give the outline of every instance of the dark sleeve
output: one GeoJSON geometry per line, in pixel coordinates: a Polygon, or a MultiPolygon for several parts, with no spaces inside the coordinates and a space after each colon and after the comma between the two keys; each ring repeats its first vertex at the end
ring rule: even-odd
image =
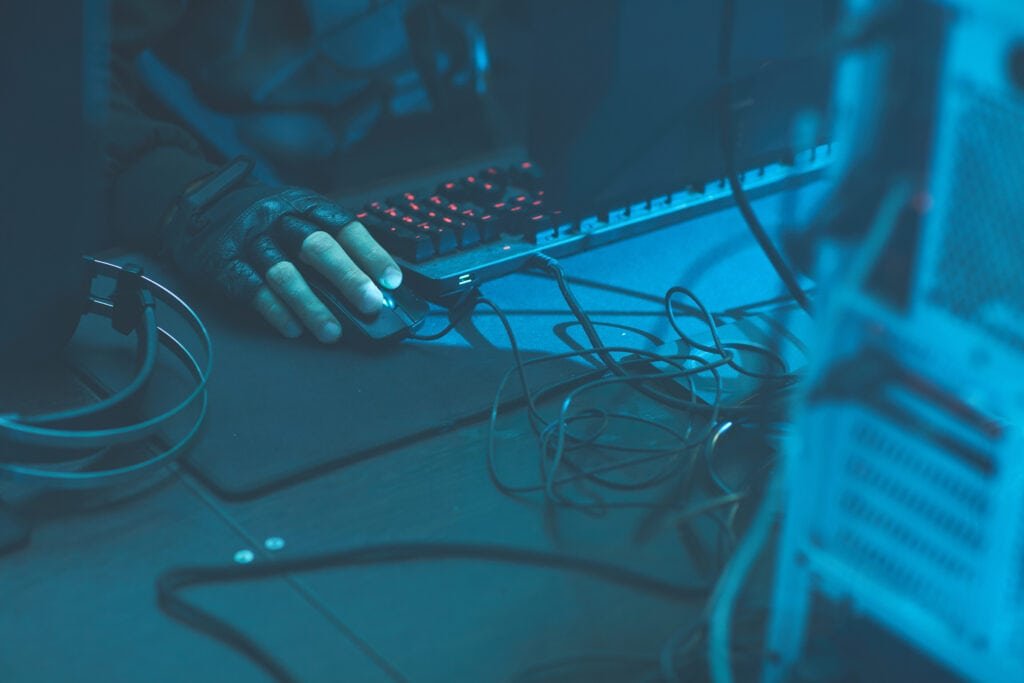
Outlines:
{"type": "Polygon", "coordinates": [[[152,251],[159,247],[159,233],[164,219],[177,196],[191,183],[217,168],[204,155],[197,141],[181,127],[154,117],[144,109],[141,85],[137,81],[134,63],[139,53],[154,43],[180,20],[186,4],[185,0],[115,0],[112,4],[113,16],[112,37],[113,49],[111,105],[105,147],[108,211],[116,236],[127,245],[152,251]]]}

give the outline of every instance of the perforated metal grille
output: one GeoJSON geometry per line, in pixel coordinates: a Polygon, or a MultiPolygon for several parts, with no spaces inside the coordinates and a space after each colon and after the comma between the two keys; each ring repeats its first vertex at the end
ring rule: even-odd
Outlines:
{"type": "Polygon", "coordinates": [[[848,420],[840,438],[844,444],[842,480],[834,500],[836,553],[861,571],[905,595],[948,622],[958,626],[966,626],[959,599],[979,577],[977,563],[984,553],[986,538],[984,523],[989,507],[984,480],[950,456],[904,438],[899,430],[867,412],[848,420]]]}
{"type": "Polygon", "coordinates": [[[930,301],[970,324],[978,327],[1019,350],[1024,351],[1024,107],[969,93],[970,100],[957,124],[954,157],[954,180],[944,223],[941,227],[942,239],[936,273],[932,274],[930,301]]]}

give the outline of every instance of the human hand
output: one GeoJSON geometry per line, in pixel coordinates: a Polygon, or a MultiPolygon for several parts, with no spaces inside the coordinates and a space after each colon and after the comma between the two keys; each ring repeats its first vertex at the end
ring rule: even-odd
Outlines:
{"type": "Polygon", "coordinates": [[[333,343],[344,333],[340,324],[305,282],[294,263],[297,258],[325,276],[355,309],[371,315],[383,306],[381,287],[391,290],[399,286],[403,275],[394,260],[350,213],[316,192],[296,188],[276,189],[248,181],[249,164],[237,160],[184,194],[165,226],[164,244],[176,266],[195,284],[211,288],[230,301],[250,305],[285,337],[298,337],[304,326],[322,342],[333,343]]]}

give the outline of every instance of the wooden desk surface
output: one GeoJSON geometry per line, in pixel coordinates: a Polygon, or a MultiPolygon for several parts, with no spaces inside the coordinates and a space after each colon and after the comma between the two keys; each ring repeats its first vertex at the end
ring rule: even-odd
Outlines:
{"type": "MultiPolygon", "coordinates": [[[[489,481],[482,460],[484,427],[479,424],[348,467],[253,502],[224,505],[175,467],[159,485],[125,500],[88,511],[46,517],[47,502],[38,502],[39,518],[30,546],[0,559],[3,606],[0,610],[0,676],[6,681],[55,681],[88,679],[110,681],[184,681],[262,680],[258,671],[231,651],[165,617],[156,606],[153,580],[163,569],[182,564],[230,563],[237,550],[253,550],[256,560],[396,540],[476,541],[550,550],[610,561],[679,583],[697,583],[699,575],[669,527],[641,545],[631,540],[642,511],[618,511],[599,516],[565,509],[546,515],[542,504],[502,497],[489,481]],[[270,552],[263,545],[270,536],[284,540],[284,548],[270,552]]],[[[309,575],[192,590],[188,596],[245,631],[304,681],[503,681],[532,664],[567,656],[612,653],[655,658],[662,642],[675,629],[693,619],[699,604],[681,605],[559,571],[476,562],[449,561],[326,571],[309,575]]],[[[510,440],[508,477],[534,476],[537,456],[525,435],[510,440]]]]}
{"type": "MultiPolygon", "coordinates": [[[[483,457],[485,425],[476,424],[343,467],[253,501],[226,504],[175,467],[152,489],[95,509],[62,511],[69,502],[58,495],[35,500],[10,481],[0,486],[0,498],[24,503],[37,522],[30,546],[0,558],[0,680],[15,682],[98,680],[107,682],[263,680],[263,674],[236,653],[164,616],[157,608],[153,581],[163,570],[180,565],[231,563],[238,550],[252,550],[258,563],[269,558],[396,540],[489,542],[568,553],[611,562],[685,585],[710,580],[705,567],[682,546],[669,517],[641,544],[634,537],[645,510],[613,510],[599,516],[577,510],[549,509],[537,500],[516,500],[500,494],[489,479],[483,457]],[[263,544],[270,537],[284,539],[284,548],[270,552],[263,544]]],[[[564,572],[479,562],[445,561],[325,571],[299,576],[190,590],[189,597],[241,628],[303,681],[441,681],[474,682],[504,681],[535,664],[568,656],[591,655],[655,659],[668,635],[693,623],[703,604],[678,604],[564,572]]],[[[502,463],[507,477],[537,479],[538,450],[521,417],[502,425],[502,463]]],[[[628,663],[566,670],[528,680],[591,681],[650,680],[651,664],[628,663]]],[[[769,278],[765,264],[759,276],[728,280],[730,288],[708,285],[714,307],[745,302],[769,278]]],[[[682,278],[691,284],[728,255],[742,232],[733,230],[719,242],[700,245],[706,264],[691,258],[682,278]]],[[[512,290],[505,292],[508,308],[529,308],[512,290]]],[[[584,292],[584,305],[598,303],[584,292]]]]}

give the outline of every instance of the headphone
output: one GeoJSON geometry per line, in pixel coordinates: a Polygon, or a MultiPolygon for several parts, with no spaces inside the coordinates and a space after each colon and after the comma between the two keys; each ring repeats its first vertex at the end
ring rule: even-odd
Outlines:
{"type": "Polygon", "coordinates": [[[84,256],[84,270],[90,284],[84,309],[78,315],[90,313],[109,318],[114,329],[123,334],[134,334],[136,341],[135,363],[132,379],[123,387],[96,403],[50,413],[30,415],[0,414],[0,474],[59,488],[89,488],[117,484],[146,475],[179,456],[197,433],[205,417],[207,405],[207,382],[212,364],[212,346],[208,331],[194,310],[173,292],[144,275],[140,267],[130,264],[122,266],[84,256]],[[186,367],[194,382],[190,393],[175,406],[158,415],[126,424],[121,423],[112,415],[139,396],[147,386],[154,370],[159,346],[165,347],[186,367]],[[108,467],[95,467],[113,447],[144,441],[191,408],[195,410],[195,416],[184,437],[156,454],[131,464],[108,467]],[[158,324],[156,305],[158,301],[188,324],[199,340],[202,361],[172,334],[158,324]],[[113,280],[113,293],[105,297],[92,292],[92,283],[97,279],[113,280]],[[20,453],[12,449],[13,445],[25,446],[20,453]]]}

